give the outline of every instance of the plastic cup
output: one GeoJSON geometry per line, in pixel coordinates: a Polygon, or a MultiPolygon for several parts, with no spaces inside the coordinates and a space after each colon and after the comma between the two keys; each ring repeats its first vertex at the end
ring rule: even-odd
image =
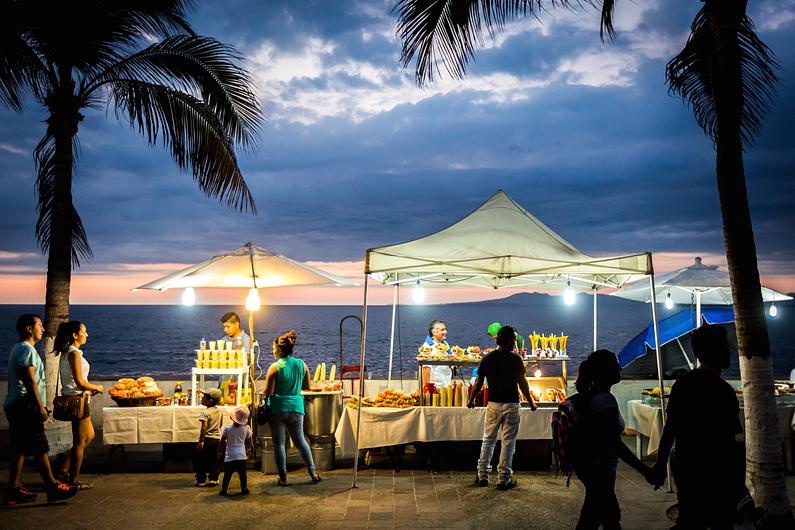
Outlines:
{"type": "Polygon", "coordinates": [[[211,352],[211,360],[214,361],[218,361],[220,352],[216,350],[215,350],[211,352]]]}
{"type": "Polygon", "coordinates": [[[199,359],[196,359],[195,364],[196,364],[196,368],[203,368],[203,360],[199,359]]]}
{"type": "Polygon", "coordinates": [[[242,359],[238,359],[236,362],[236,366],[238,369],[242,369],[244,364],[243,360],[242,359]]]}
{"type": "Polygon", "coordinates": [[[233,350],[233,342],[231,341],[226,341],[226,350],[231,351],[233,350]]]}
{"type": "Polygon", "coordinates": [[[217,342],[215,341],[209,341],[209,349],[211,350],[215,350],[216,348],[217,342]]]}
{"type": "Polygon", "coordinates": [[[219,361],[216,359],[215,359],[211,361],[211,368],[214,369],[218,369],[219,367],[219,361]]]}
{"type": "Polygon", "coordinates": [[[220,339],[217,343],[218,349],[222,351],[225,349],[226,342],[224,341],[220,341],[220,339]]]}
{"type": "Polygon", "coordinates": [[[228,367],[228,361],[226,360],[222,360],[218,362],[220,363],[219,369],[227,369],[228,367]]]}

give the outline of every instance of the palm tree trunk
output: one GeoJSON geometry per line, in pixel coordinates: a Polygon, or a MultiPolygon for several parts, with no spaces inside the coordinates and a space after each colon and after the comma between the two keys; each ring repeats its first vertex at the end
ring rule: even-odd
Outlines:
{"type": "Polygon", "coordinates": [[[78,111],[79,107],[74,92],[74,84],[71,78],[71,69],[60,70],[61,84],[47,100],[50,116],[48,120],[48,132],[55,138],[55,179],[53,205],[50,233],[48,244],[48,265],[46,291],[44,350],[46,357],[47,400],[50,407],[54,398],[58,373],[57,357],[53,355],[53,343],[59,325],[69,320],[69,303],[73,257],[72,232],[74,209],[72,201],[72,183],[74,163],[73,143],[81,117],[78,111]]]}
{"type": "Polygon", "coordinates": [[[773,372],[754,239],[746,189],[740,124],[743,100],[737,29],[745,14],[746,2],[742,0],[706,1],[705,8],[714,32],[717,57],[713,70],[714,97],[717,114],[717,178],[728,266],[731,279],[745,411],[746,477],[755,502],[774,518],[789,515],[789,500],[785,483],[782,444],[774,395],[773,372]]]}

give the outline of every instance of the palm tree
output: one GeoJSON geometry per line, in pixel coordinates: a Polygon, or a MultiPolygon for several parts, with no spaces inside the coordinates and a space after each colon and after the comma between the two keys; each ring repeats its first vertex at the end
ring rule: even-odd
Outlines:
{"type": "MultiPolygon", "coordinates": [[[[181,171],[190,170],[200,189],[208,196],[217,198],[237,210],[255,212],[255,205],[238,164],[235,147],[253,150],[258,142],[258,129],[262,121],[261,111],[248,74],[234,63],[241,57],[232,49],[211,38],[195,35],[185,17],[192,0],[87,0],[79,2],[0,0],[3,16],[0,25],[0,105],[21,112],[32,97],[48,111],[46,132],[34,151],[37,172],[38,212],[36,235],[42,251],[48,254],[45,318],[45,351],[50,353],[57,326],[68,319],[72,268],[93,257],[86,232],[72,201],[73,178],[79,153],[78,130],[86,109],[112,109],[117,117],[142,134],[149,145],[167,147],[181,171]]],[[[51,400],[56,363],[48,362],[49,396],[51,400]]]]}
{"type": "MultiPolygon", "coordinates": [[[[685,47],[666,67],[669,89],[684,98],[690,105],[699,123],[715,143],[717,152],[717,180],[723,220],[724,240],[731,279],[744,394],[747,476],[755,500],[772,519],[790,516],[789,501],[784,478],[782,447],[773,394],[773,372],[743,167],[743,150],[759,130],[774,92],[776,63],[769,50],[756,35],[754,26],[746,14],[747,0],[704,0],[704,5],[693,22],[691,35],[685,47]]],[[[546,9],[543,0],[398,0],[394,10],[398,20],[397,31],[402,40],[402,65],[407,66],[416,60],[415,75],[418,86],[433,81],[439,70],[439,59],[450,76],[462,79],[485,33],[492,36],[501,31],[508,21],[525,16],[533,16],[546,9]]],[[[601,10],[600,37],[611,39],[614,34],[612,19],[616,0],[548,0],[550,6],[574,9],[586,4],[601,10]]]]}

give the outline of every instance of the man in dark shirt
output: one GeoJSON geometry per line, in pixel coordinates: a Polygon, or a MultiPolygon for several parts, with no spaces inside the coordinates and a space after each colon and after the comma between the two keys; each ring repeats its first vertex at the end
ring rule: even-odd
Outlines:
{"type": "Polygon", "coordinates": [[[501,440],[501,452],[498,467],[499,482],[496,489],[506,490],[516,487],[517,481],[513,479],[511,466],[520,422],[519,388],[534,411],[537,408],[529,389],[525,374],[525,368],[521,358],[513,352],[516,341],[516,332],[511,326],[502,326],[496,337],[498,347],[482,359],[478,368],[478,376],[467,406],[473,409],[475,396],[481,391],[485,379],[488,383],[489,391],[485,425],[480,457],[478,461],[478,474],[475,480],[479,486],[488,486],[489,473],[491,469],[491,461],[498,434],[501,440]]]}
{"type": "Polygon", "coordinates": [[[659,485],[664,481],[668,456],[675,441],[676,446],[672,460],[673,473],[677,491],[679,513],[676,528],[699,529],[710,527],[716,529],[733,528],[739,502],[747,493],[744,481],[744,450],[735,437],[742,431],[739,419],[739,404],[733,388],[720,377],[721,370],[729,367],[730,353],[726,329],[719,326],[705,325],[695,331],[692,338],[693,351],[701,363],[698,368],[680,377],[672,388],[667,407],[667,419],[661,440],[658,457],[653,469],[654,482],[659,485]]]}

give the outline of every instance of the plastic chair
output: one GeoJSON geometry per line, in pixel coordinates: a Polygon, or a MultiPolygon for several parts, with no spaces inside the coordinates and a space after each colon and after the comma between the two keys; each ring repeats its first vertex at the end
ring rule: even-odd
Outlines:
{"type": "Polygon", "coordinates": [[[351,383],[351,394],[343,397],[350,397],[353,393],[354,384],[353,381],[359,381],[361,386],[364,374],[365,376],[367,368],[365,364],[364,369],[364,373],[360,373],[360,365],[356,364],[354,365],[341,365],[340,370],[340,379],[343,386],[343,394],[344,392],[344,381],[348,379],[351,383]],[[349,375],[354,374],[356,375],[349,375]]]}

